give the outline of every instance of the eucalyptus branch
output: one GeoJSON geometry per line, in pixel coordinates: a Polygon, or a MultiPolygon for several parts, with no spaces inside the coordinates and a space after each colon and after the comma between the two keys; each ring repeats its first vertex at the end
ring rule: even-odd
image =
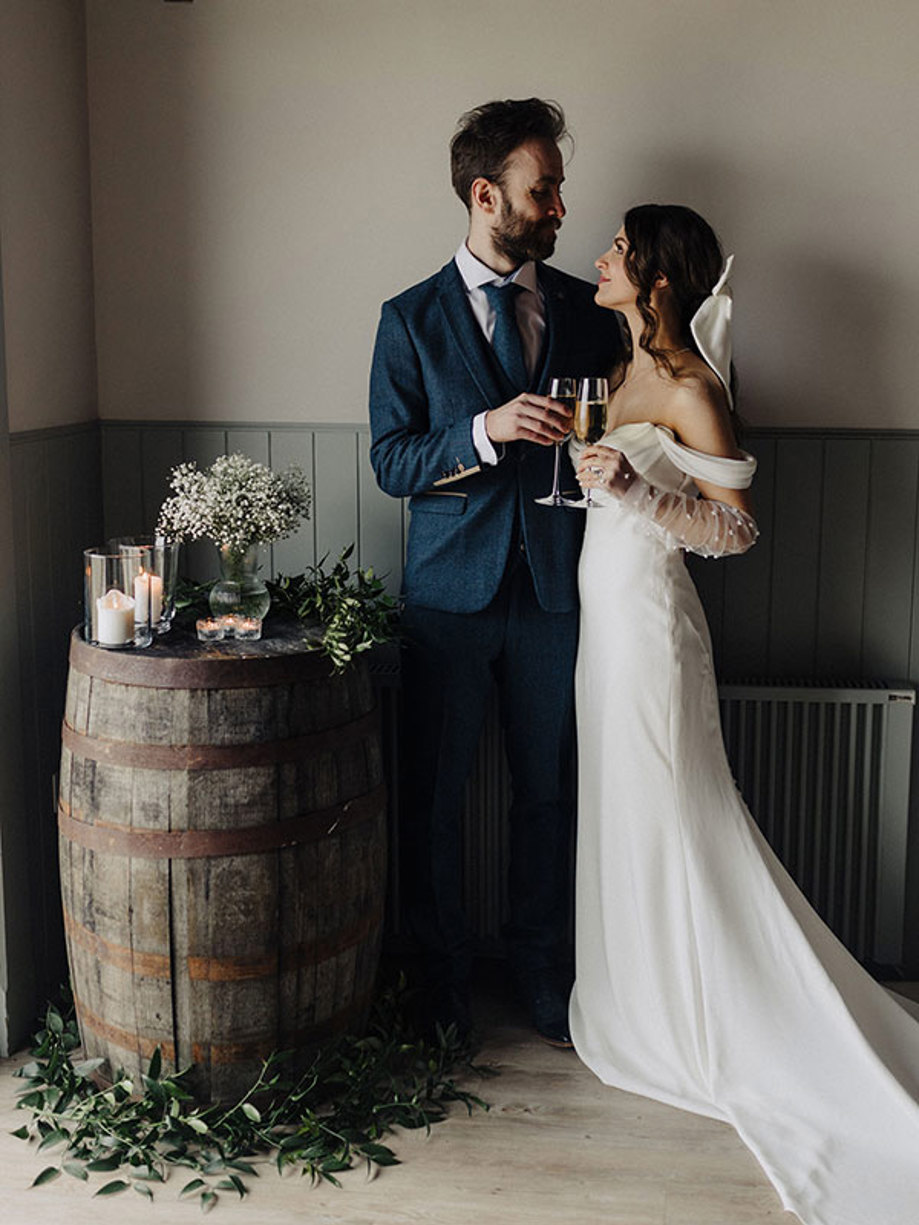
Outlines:
{"type": "Polygon", "coordinates": [[[328,555],[298,576],[279,576],[275,582],[266,584],[271,594],[273,607],[284,609],[306,625],[320,628],[321,635],[312,647],[328,655],[337,671],[344,669],[360,654],[371,649],[374,645],[390,641],[395,635],[396,602],[386,593],[384,584],[371,568],[351,570],[349,562],[355,548],[353,543],[342,551],[331,570],[326,569],[328,555]]]}
{"type": "Polygon", "coordinates": [[[196,1200],[205,1212],[215,1207],[223,1190],[244,1197],[248,1190],[242,1176],[259,1176],[255,1162],[273,1160],[279,1172],[296,1165],[313,1180],[340,1185],[337,1175],[361,1163],[369,1167],[399,1164],[394,1152],[379,1140],[398,1127],[430,1127],[446,1118],[448,1103],[461,1101],[470,1113],[488,1104],[453,1080],[451,1074],[459,1066],[482,1077],[491,1071],[474,1065],[452,1031],[440,1032],[434,1044],[418,1040],[406,1029],[400,990],[384,993],[375,1010],[371,1035],[362,1038],[344,1037],[317,1051],[305,1071],[294,1073],[292,1053],[271,1055],[248,1090],[235,1103],[198,1108],[184,1082],[190,1069],[164,1076],[160,1052],[157,1048],[139,1087],[119,1072],[112,1087],[100,1088],[93,1079],[103,1061],[73,1059],[80,1040],[73,1011],[48,1007],[43,1028],[35,1037],[32,1060],[17,1072],[27,1082],[17,1104],[33,1117],[13,1135],[36,1144],[39,1150],[60,1149],[59,1163],[43,1168],[32,1184],[39,1186],[65,1173],[84,1182],[92,1172],[118,1172],[123,1176],[104,1183],[94,1194],[107,1197],[131,1189],[149,1199],[155,1198],[150,1183],[166,1184],[174,1167],[187,1168],[195,1175],[178,1191],[178,1198],[196,1200]]]}

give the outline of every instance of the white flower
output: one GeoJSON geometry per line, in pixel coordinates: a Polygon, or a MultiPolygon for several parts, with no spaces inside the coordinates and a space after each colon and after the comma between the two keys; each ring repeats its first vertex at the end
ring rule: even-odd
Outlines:
{"type": "Polygon", "coordinates": [[[170,487],[174,492],[162,505],[156,531],[172,540],[182,541],[207,537],[233,551],[243,551],[253,544],[269,542],[287,537],[295,531],[301,519],[309,517],[311,494],[303,472],[293,465],[283,473],[277,473],[239,453],[217,459],[207,472],[200,471],[194,462],[179,465],[171,472],[170,487]]]}

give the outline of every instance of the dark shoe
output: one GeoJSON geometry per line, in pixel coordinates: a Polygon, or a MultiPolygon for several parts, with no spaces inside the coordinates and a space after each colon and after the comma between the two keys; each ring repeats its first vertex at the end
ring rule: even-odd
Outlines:
{"type": "Polygon", "coordinates": [[[568,1012],[568,1000],[555,989],[549,989],[538,993],[531,998],[531,1012],[534,1026],[539,1037],[549,1045],[563,1049],[573,1049],[573,1044],[569,1029],[568,1012]]]}
{"type": "Polygon", "coordinates": [[[568,1015],[569,992],[560,989],[554,974],[537,974],[531,973],[518,975],[518,989],[522,1000],[529,1011],[534,1027],[541,1038],[550,1045],[570,1050],[573,1046],[569,1028],[568,1015]]]}

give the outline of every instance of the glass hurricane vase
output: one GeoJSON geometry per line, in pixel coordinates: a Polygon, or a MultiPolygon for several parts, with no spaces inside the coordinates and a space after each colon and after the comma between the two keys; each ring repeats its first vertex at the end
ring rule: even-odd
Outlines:
{"type": "Polygon", "coordinates": [[[225,545],[219,546],[221,578],[212,588],[209,597],[209,604],[213,616],[218,617],[233,614],[263,619],[270,605],[270,596],[265,584],[258,575],[258,545],[254,544],[245,549],[235,549],[225,545]]]}

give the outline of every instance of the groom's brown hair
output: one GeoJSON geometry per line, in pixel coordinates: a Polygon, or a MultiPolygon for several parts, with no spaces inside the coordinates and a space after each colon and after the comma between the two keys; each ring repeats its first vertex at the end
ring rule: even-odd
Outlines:
{"type": "Polygon", "coordinates": [[[484,178],[501,186],[506,163],[512,153],[528,140],[543,139],[557,144],[569,135],[563,110],[556,102],[535,98],[521,100],[492,101],[466,112],[460,119],[450,145],[451,177],[454,189],[468,210],[471,206],[471,187],[476,178],[484,178]]]}

